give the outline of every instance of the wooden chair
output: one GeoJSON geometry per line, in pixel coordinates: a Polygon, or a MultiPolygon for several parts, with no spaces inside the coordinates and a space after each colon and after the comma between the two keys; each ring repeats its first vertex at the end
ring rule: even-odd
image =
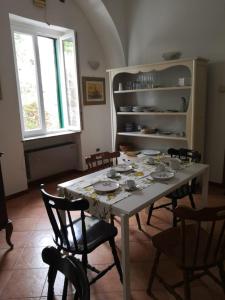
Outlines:
{"type": "Polygon", "coordinates": [[[119,259],[117,253],[114,239],[117,234],[117,228],[110,224],[104,221],[91,216],[86,216],[84,212],[88,209],[89,205],[88,201],[84,199],[69,200],[63,197],[59,197],[48,194],[44,189],[44,185],[41,185],[41,193],[54,234],[54,242],[56,245],[58,250],[62,250],[74,255],[78,254],[82,256],[82,264],[86,273],[88,268],[97,274],[90,282],[91,285],[93,283],[104,275],[115,265],[122,283],[122,272],[119,259]],[[88,264],[88,254],[90,253],[105,242],[109,242],[114,259],[113,263],[102,271],[100,271],[88,264]],[[80,210],[80,218],[72,221],[71,212],[80,210]]]}
{"type": "MultiPolygon", "coordinates": [[[[177,206],[177,201],[187,196],[189,197],[190,203],[192,207],[192,208],[196,208],[193,197],[193,195],[196,191],[196,178],[194,178],[191,182],[183,185],[177,189],[166,196],[168,199],[172,200],[164,204],[155,206],[155,202],[150,206],[148,215],[147,224],[150,225],[150,220],[154,209],[166,208],[170,210],[170,206],[174,210],[177,206]]],[[[177,149],[170,148],[169,150],[168,148],[168,154],[172,157],[176,157],[182,160],[183,161],[190,161],[192,162],[199,163],[201,159],[201,154],[197,151],[182,148],[177,150],[177,149]]],[[[173,214],[173,226],[175,227],[177,224],[177,219],[173,214]]]]}
{"type": "Polygon", "coordinates": [[[103,169],[108,167],[113,166],[114,160],[117,165],[118,159],[119,155],[120,157],[120,152],[118,151],[114,152],[104,152],[93,154],[92,154],[88,157],[85,158],[86,163],[89,171],[93,172],[98,170],[103,169]]]}
{"type": "MultiPolygon", "coordinates": [[[[120,156],[120,152],[118,151],[115,152],[105,152],[93,154],[86,158],[86,162],[88,169],[88,171],[93,172],[98,171],[98,170],[110,167],[114,165],[114,159],[116,165],[118,162],[118,157],[120,156]]],[[[137,212],[135,215],[137,223],[139,230],[142,230],[139,214],[137,212]]],[[[111,216],[111,221],[113,225],[114,223],[114,216],[111,216]]]]}
{"type": "Polygon", "coordinates": [[[181,226],[175,227],[164,231],[152,237],[153,244],[157,250],[149,281],[147,292],[151,295],[154,278],[157,277],[167,290],[173,294],[176,299],[183,299],[175,292],[175,288],[179,287],[184,284],[184,300],[190,300],[191,298],[190,282],[195,279],[199,278],[204,275],[208,275],[217,283],[222,287],[225,295],[225,274],[223,265],[225,257],[225,237],[224,233],[225,229],[225,206],[222,207],[206,208],[199,210],[193,210],[192,208],[182,207],[177,207],[174,212],[175,216],[181,218],[181,226]],[[170,285],[163,280],[157,273],[157,269],[161,253],[163,254],[173,261],[173,263],[183,271],[183,281],[170,285]],[[215,266],[219,267],[220,281],[215,275],[211,273],[209,269],[215,266]]]}
{"type": "Polygon", "coordinates": [[[81,263],[79,260],[72,256],[66,256],[61,254],[58,250],[53,247],[45,247],[42,252],[42,258],[45,263],[49,265],[48,278],[48,300],[53,299],[54,295],[54,287],[55,275],[57,271],[59,271],[66,276],[65,277],[62,299],[65,300],[67,297],[67,292],[68,282],[72,283],[76,291],[74,296],[74,300],[80,299],[81,300],[90,300],[90,288],[87,276],[81,263]]]}

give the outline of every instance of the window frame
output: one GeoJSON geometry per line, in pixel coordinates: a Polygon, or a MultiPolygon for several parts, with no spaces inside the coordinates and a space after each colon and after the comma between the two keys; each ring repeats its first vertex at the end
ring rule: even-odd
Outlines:
{"type": "Polygon", "coordinates": [[[57,29],[41,27],[32,24],[23,23],[12,20],[11,25],[11,34],[13,47],[14,61],[17,85],[17,90],[19,103],[20,119],[23,139],[44,136],[62,134],[62,132],[66,132],[70,131],[77,132],[81,132],[82,129],[81,120],[80,87],[78,69],[78,54],[77,56],[76,34],[74,30],[57,27],[57,29]],[[33,42],[35,61],[35,67],[37,87],[37,94],[40,111],[40,122],[41,128],[39,129],[27,131],[24,127],[24,120],[22,103],[19,78],[15,44],[14,37],[14,33],[17,33],[31,35],[33,42]],[[57,98],[59,112],[58,115],[60,123],[61,124],[60,118],[62,118],[63,127],[56,130],[47,131],[45,120],[45,113],[42,89],[41,70],[38,45],[38,36],[54,39],[55,40],[54,44],[56,65],[56,70],[57,98]],[[66,90],[66,80],[63,48],[62,43],[68,36],[72,37],[74,48],[75,78],[77,87],[76,91],[78,110],[78,129],[71,125],[69,125],[68,118],[68,110],[66,90]]]}

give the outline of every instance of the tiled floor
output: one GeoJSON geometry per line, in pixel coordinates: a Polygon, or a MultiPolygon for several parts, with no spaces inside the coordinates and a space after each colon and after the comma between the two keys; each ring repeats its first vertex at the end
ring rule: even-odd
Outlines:
{"type": "MultiPolygon", "coordinates": [[[[38,188],[32,187],[27,194],[11,199],[7,203],[9,216],[13,221],[14,230],[12,238],[14,245],[14,249],[9,251],[8,246],[5,242],[4,232],[0,231],[0,300],[13,299],[46,299],[47,287],[47,267],[42,261],[41,256],[41,252],[44,246],[53,245],[51,228],[39,193],[38,188]]],[[[153,221],[154,227],[145,225],[147,217],[145,211],[141,211],[141,218],[143,230],[142,232],[137,229],[135,217],[130,219],[131,284],[133,300],[140,299],[140,300],[151,299],[145,292],[150,270],[154,256],[154,249],[151,242],[151,236],[162,230],[170,227],[171,217],[170,213],[165,210],[159,210],[154,214],[153,221]]],[[[96,300],[118,300],[122,299],[122,288],[115,268],[91,287],[91,299],[96,300]]],[[[193,299],[199,299],[201,296],[204,300],[213,299],[225,299],[225,297],[220,288],[216,286],[214,282],[207,278],[192,283],[192,291],[193,299]]],[[[100,268],[112,261],[111,252],[108,245],[105,244],[89,256],[89,260],[91,264],[96,265],[100,268]]],[[[178,269],[173,265],[166,258],[162,258],[159,269],[162,276],[172,282],[176,281],[181,275],[178,269]]],[[[225,197],[222,189],[210,189],[209,205],[213,206],[223,204],[225,204],[225,197]]],[[[175,299],[166,292],[157,280],[154,285],[154,292],[156,299],[163,300],[175,299]]],[[[47,189],[51,192],[56,192],[56,184],[71,178],[69,177],[64,177],[47,183],[47,189]]],[[[61,299],[62,289],[62,276],[58,276],[55,286],[56,299],[61,299]]],[[[120,254],[120,230],[116,240],[119,256],[120,254]]],[[[116,223],[119,229],[118,219],[116,223]]]]}

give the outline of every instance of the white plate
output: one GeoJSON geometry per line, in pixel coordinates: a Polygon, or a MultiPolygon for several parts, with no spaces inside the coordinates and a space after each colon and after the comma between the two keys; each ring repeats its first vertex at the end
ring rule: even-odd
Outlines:
{"type": "Polygon", "coordinates": [[[153,179],[157,180],[162,181],[170,179],[174,177],[174,172],[164,171],[155,171],[150,174],[153,179]]]}
{"type": "Polygon", "coordinates": [[[108,178],[112,178],[111,179],[115,178],[120,177],[120,174],[119,173],[115,173],[115,175],[111,176],[113,175],[107,174],[106,174],[108,178]]]}
{"type": "Polygon", "coordinates": [[[125,190],[128,191],[132,192],[133,191],[139,190],[140,186],[139,188],[139,185],[134,186],[136,187],[130,188],[126,185],[125,186],[125,190]]]}
{"type": "Polygon", "coordinates": [[[151,150],[144,150],[143,149],[142,154],[151,156],[155,156],[160,154],[161,152],[158,150],[153,150],[149,149],[151,150]]]}
{"type": "Polygon", "coordinates": [[[102,181],[95,183],[93,186],[93,188],[96,190],[94,191],[101,192],[112,192],[118,189],[119,187],[119,183],[111,181],[102,181]]]}
{"type": "Polygon", "coordinates": [[[131,165],[123,164],[121,164],[114,167],[114,168],[116,172],[125,172],[129,171],[133,169],[131,165]]]}

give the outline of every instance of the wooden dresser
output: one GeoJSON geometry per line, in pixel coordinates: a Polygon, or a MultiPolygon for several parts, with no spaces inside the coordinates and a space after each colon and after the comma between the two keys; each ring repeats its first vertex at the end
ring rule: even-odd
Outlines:
{"type": "Polygon", "coordinates": [[[3,180],[1,168],[1,158],[3,154],[4,153],[0,153],[0,231],[3,229],[5,229],[6,233],[6,240],[8,244],[12,249],[13,247],[13,245],[11,241],[11,237],[13,229],[13,226],[11,220],[8,219],[7,209],[6,207],[5,196],[3,180]]]}

